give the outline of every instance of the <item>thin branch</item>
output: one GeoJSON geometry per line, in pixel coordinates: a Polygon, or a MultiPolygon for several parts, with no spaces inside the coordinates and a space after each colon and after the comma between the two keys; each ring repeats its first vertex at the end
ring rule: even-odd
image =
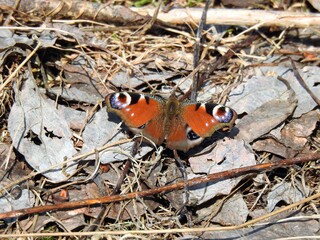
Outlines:
{"type": "MultiPolygon", "coordinates": [[[[201,19],[197,32],[195,45],[194,52],[193,68],[195,69],[198,67],[199,63],[199,59],[201,48],[200,50],[200,45],[202,33],[203,28],[206,22],[207,14],[208,9],[211,2],[210,0],[206,0],[206,3],[204,8],[203,11],[201,19]]],[[[192,87],[191,100],[195,101],[197,97],[199,75],[198,71],[194,73],[193,79],[193,83],[192,87]]]]}
{"type": "MultiPolygon", "coordinates": [[[[298,28],[315,27],[319,27],[320,23],[320,14],[316,14],[304,12],[274,11],[258,10],[234,9],[216,9],[212,8],[208,10],[207,17],[207,24],[232,25],[249,26],[258,25],[259,27],[266,26],[296,27],[298,28]]],[[[171,24],[182,24],[199,23],[201,19],[203,8],[176,8],[171,10],[167,13],[161,11],[158,15],[158,19],[171,24]]],[[[152,15],[155,10],[154,8],[133,8],[132,6],[131,10],[142,15],[152,15]]]]}
{"type": "MultiPolygon", "coordinates": [[[[122,201],[131,199],[139,197],[144,197],[153,195],[158,194],[162,194],[170,191],[183,189],[185,185],[183,181],[177,183],[160,187],[155,189],[150,189],[145,191],[129,193],[120,195],[100,197],[101,198],[90,199],[72,202],[63,203],[54,205],[40,206],[32,208],[28,208],[2,213],[0,213],[0,219],[4,219],[45,212],[77,208],[90,206],[95,205],[100,205],[104,203],[108,203],[122,201]]],[[[292,165],[310,161],[314,161],[320,159],[320,153],[314,153],[299,157],[286,159],[275,162],[261,164],[234,169],[217,173],[211,174],[205,176],[192,179],[188,181],[188,187],[193,186],[210,182],[216,181],[220,181],[225,179],[247,174],[252,173],[256,173],[264,171],[269,171],[276,168],[291,166],[292,165]]]]}
{"type": "Polygon", "coordinates": [[[288,58],[290,59],[294,74],[300,84],[308,93],[316,103],[320,106],[320,100],[310,89],[307,85],[304,80],[299,73],[298,69],[297,69],[295,64],[293,60],[291,59],[293,58],[288,58]]]}

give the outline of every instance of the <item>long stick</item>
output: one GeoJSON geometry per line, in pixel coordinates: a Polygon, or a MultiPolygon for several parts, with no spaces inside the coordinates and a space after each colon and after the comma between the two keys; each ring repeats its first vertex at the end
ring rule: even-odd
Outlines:
{"type": "MultiPolygon", "coordinates": [[[[206,23],[209,24],[230,25],[243,26],[252,26],[256,25],[257,27],[266,26],[296,27],[298,28],[317,27],[320,25],[320,14],[316,14],[303,12],[275,11],[258,10],[236,9],[216,9],[212,8],[208,10],[206,23]]],[[[171,24],[182,24],[199,23],[201,19],[203,8],[175,8],[166,13],[164,12],[159,12],[158,19],[171,24]]],[[[149,14],[151,17],[156,8],[129,8],[132,10],[142,15],[149,14]]]]}
{"type": "MultiPolygon", "coordinates": [[[[2,213],[0,213],[0,219],[11,218],[31,214],[75,208],[77,208],[94,205],[122,201],[136,198],[137,197],[144,197],[157,194],[162,194],[166,192],[180,189],[184,188],[184,182],[182,181],[177,183],[157,188],[144,191],[112,196],[108,196],[92,199],[64,203],[53,205],[40,206],[32,208],[28,208],[2,213]]],[[[188,187],[196,185],[214,181],[219,181],[223,180],[227,178],[235,177],[246,174],[272,170],[272,169],[289,166],[296,164],[310,161],[314,161],[320,159],[320,153],[314,153],[299,157],[286,159],[275,162],[261,164],[234,169],[217,173],[211,174],[201,177],[192,179],[188,181],[188,187]]]]}

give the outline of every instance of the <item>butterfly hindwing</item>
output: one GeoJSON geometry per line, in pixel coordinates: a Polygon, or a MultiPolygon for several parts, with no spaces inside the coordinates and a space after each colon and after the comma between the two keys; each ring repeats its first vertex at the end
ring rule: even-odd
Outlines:
{"type": "Polygon", "coordinates": [[[177,123],[177,125],[171,125],[171,127],[166,138],[166,144],[168,148],[181,150],[186,152],[186,151],[195,146],[199,144],[203,141],[203,138],[194,133],[193,131],[181,117],[177,123]]]}

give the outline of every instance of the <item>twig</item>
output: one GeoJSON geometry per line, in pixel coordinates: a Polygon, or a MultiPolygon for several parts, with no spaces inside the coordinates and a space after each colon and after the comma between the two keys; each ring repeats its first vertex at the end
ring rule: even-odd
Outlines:
{"type": "Polygon", "coordinates": [[[299,73],[298,69],[297,69],[295,64],[293,60],[291,59],[293,58],[288,58],[290,59],[294,74],[300,84],[309,94],[316,103],[320,106],[320,101],[318,97],[312,92],[303,79],[299,73]]]}
{"type": "MultiPolygon", "coordinates": [[[[320,192],[307,198],[302,199],[302,200],[265,215],[256,219],[251,220],[243,224],[238,225],[234,226],[226,226],[216,227],[218,226],[195,228],[185,228],[163,229],[139,230],[120,230],[116,231],[112,230],[107,231],[87,232],[61,232],[34,233],[14,234],[0,234],[0,238],[17,237],[40,237],[51,236],[49,237],[56,236],[99,236],[100,238],[103,236],[117,235],[140,234],[149,234],[156,235],[154,234],[184,233],[188,233],[205,232],[234,230],[241,229],[245,227],[251,226],[257,222],[271,217],[275,215],[311,201],[320,198],[320,192]]],[[[306,217],[303,219],[309,219],[313,217],[306,217]]],[[[295,218],[290,218],[286,220],[289,221],[295,218]]],[[[304,239],[303,236],[300,236],[299,239],[304,239]]],[[[318,219],[318,216],[313,218],[318,219]]],[[[283,221],[277,221],[280,222],[285,222],[283,221]]]]}
{"type": "MultiPolygon", "coordinates": [[[[194,51],[193,68],[195,69],[198,67],[199,63],[200,48],[201,36],[203,28],[206,22],[207,13],[209,6],[211,2],[210,0],[206,0],[206,2],[205,6],[203,10],[201,19],[197,32],[196,38],[194,51]]],[[[197,95],[198,83],[199,75],[198,71],[194,73],[193,78],[192,91],[191,96],[191,100],[195,101],[197,97],[197,95]]]]}
{"type": "Polygon", "coordinates": [[[158,3],[158,5],[150,21],[147,23],[145,25],[139,34],[142,35],[144,35],[147,31],[151,29],[155,22],[156,22],[159,11],[162,4],[162,0],[160,0],[158,3]]]}
{"type": "MultiPolygon", "coordinates": [[[[76,208],[100,204],[107,203],[122,201],[132,199],[138,197],[144,197],[157,194],[162,194],[166,192],[185,188],[184,187],[184,181],[173,184],[164,186],[157,188],[139,192],[128,193],[123,195],[107,196],[99,198],[83,200],[79,201],[63,203],[54,205],[40,206],[32,208],[28,208],[2,213],[0,213],[0,219],[18,217],[26,215],[44,212],[53,211],[76,208]]],[[[296,164],[310,161],[314,161],[320,159],[320,153],[313,153],[305,156],[281,160],[276,162],[267,163],[244,167],[221,172],[212,174],[205,176],[192,179],[188,180],[188,187],[196,185],[214,181],[220,181],[228,178],[235,177],[246,174],[272,170],[272,169],[289,166],[296,164]]]]}
{"type": "MultiPolygon", "coordinates": [[[[220,66],[224,65],[230,58],[234,56],[236,52],[247,47],[251,45],[253,41],[255,41],[260,36],[255,34],[256,35],[251,35],[246,39],[239,43],[234,46],[225,53],[225,55],[218,57],[216,61],[208,66],[208,70],[207,70],[203,73],[201,75],[198,81],[198,88],[202,85],[205,80],[220,66]]],[[[179,100],[183,100],[192,94],[192,89],[189,89],[179,100]]]]}

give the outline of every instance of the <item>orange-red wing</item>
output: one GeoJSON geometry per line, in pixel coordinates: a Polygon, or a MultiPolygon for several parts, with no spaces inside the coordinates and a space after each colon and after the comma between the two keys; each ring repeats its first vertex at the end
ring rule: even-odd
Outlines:
{"type": "Polygon", "coordinates": [[[163,124],[164,124],[162,116],[161,118],[158,118],[150,120],[145,126],[144,128],[138,130],[143,134],[143,135],[153,141],[156,145],[160,145],[164,140],[164,128],[163,124]]]}
{"type": "Polygon", "coordinates": [[[109,94],[106,98],[107,109],[109,112],[113,112],[117,114],[132,131],[136,133],[141,133],[148,138],[157,144],[161,144],[164,139],[164,125],[163,127],[165,116],[165,100],[160,97],[158,97],[147,95],[143,95],[135,93],[120,92],[120,93],[109,94]]]}
{"type": "Polygon", "coordinates": [[[166,138],[166,146],[171,149],[175,149],[185,151],[189,149],[189,146],[187,137],[186,133],[187,134],[185,126],[177,125],[179,126],[173,126],[169,132],[166,138]]]}
{"type": "Polygon", "coordinates": [[[196,104],[187,104],[183,106],[182,112],[182,116],[185,121],[194,132],[201,137],[208,137],[212,135],[216,131],[225,127],[231,128],[233,125],[237,117],[236,113],[230,108],[221,105],[215,104],[207,104],[209,103],[203,104],[198,103],[196,104]]]}
{"type": "MultiPolygon", "coordinates": [[[[108,111],[116,113],[125,123],[129,127],[136,128],[141,127],[152,119],[154,119],[161,115],[163,111],[163,102],[159,99],[160,100],[146,96],[144,98],[143,95],[128,93],[124,93],[129,95],[132,99],[136,99],[138,95],[140,96],[139,100],[133,103],[127,104],[127,106],[116,108],[111,107],[110,98],[114,95],[108,95],[106,99],[108,111]]],[[[120,97],[117,101],[120,102],[121,101],[120,97]]]]}

